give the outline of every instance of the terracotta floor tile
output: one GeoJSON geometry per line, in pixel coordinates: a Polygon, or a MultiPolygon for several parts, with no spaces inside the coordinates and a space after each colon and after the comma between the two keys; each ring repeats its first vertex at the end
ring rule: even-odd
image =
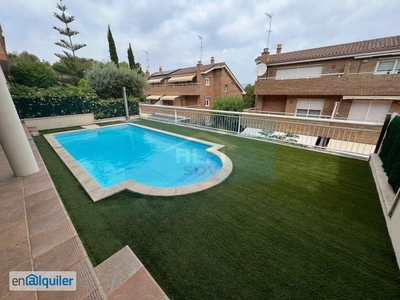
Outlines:
{"type": "Polygon", "coordinates": [[[3,230],[0,230],[0,251],[7,248],[11,245],[16,245],[24,240],[28,239],[27,234],[27,230],[25,221],[21,221],[23,222],[14,222],[13,225],[3,230]]]}
{"type": "Polygon", "coordinates": [[[38,299],[43,300],[52,300],[59,299],[66,300],[85,299],[100,286],[96,278],[92,266],[88,258],[86,257],[66,270],[67,271],[75,271],[77,278],[77,289],[78,290],[74,291],[44,292],[38,291],[38,299]]]}
{"type": "Polygon", "coordinates": [[[48,210],[48,211],[34,217],[27,219],[29,231],[30,236],[33,237],[36,235],[46,231],[50,229],[55,226],[61,222],[68,220],[67,216],[62,209],[59,209],[55,210],[48,210]]]}
{"type": "Polygon", "coordinates": [[[50,176],[47,174],[43,174],[43,175],[35,177],[25,177],[23,180],[24,187],[25,189],[31,187],[35,185],[42,185],[51,182],[50,176]]]}
{"type": "Polygon", "coordinates": [[[151,276],[145,268],[143,267],[129,279],[117,289],[112,293],[108,297],[109,300],[126,299],[131,299],[150,300],[161,299],[164,294],[165,294],[151,276]]]}
{"type": "Polygon", "coordinates": [[[34,266],[35,270],[46,271],[53,271],[64,270],[70,267],[82,259],[87,255],[80,241],[78,236],[76,236],[62,243],[39,256],[34,259],[34,266]]]}
{"type": "Polygon", "coordinates": [[[34,236],[29,240],[31,241],[32,257],[35,258],[44,253],[48,251],[52,248],[60,244],[77,235],[76,231],[74,229],[70,220],[66,220],[68,221],[61,222],[54,226],[48,230],[34,236]]]}
{"type": "MultiPolygon", "coordinates": [[[[6,272],[0,275],[0,298],[1,300],[16,299],[35,299],[35,292],[24,292],[10,291],[9,288],[9,271],[6,272]]],[[[31,271],[32,269],[30,260],[29,260],[13,268],[12,267],[12,271],[31,271]]]]}
{"type": "Polygon", "coordinates": [[[27,238],[26,239],[16,244],[12,244],[0,251],[0,276],[6,272],[8,273],[11,269],[15,267],[20,265],[26,261],[30,260],[30,251],[27,238]]]}
{"type": "Polygon", "coordinates": [[[55,195],[54,197],[37,203],[33,205],[26,207],[27,220],[28,219],[37,218],[47,214],[50,212],[62,211],[62,207],[60,203],[57,199],[55,195]]]}
{"type": "Polygon", "coordinates": [[[53,198],[57,197],[57,194],[54,188],[50,188],[39,192],[25,197],[26,206],[28,207],[40,202],[43,201],[53,198]]]}
{"type": "Polygon", "coordinates": [[[24,190],[25,196],[29,196],[39,192],[43,191],[52,187],[53,187],[53,185],[51,181],[46,181],[41,184],[29,186],[24,188],[24,190]]]}

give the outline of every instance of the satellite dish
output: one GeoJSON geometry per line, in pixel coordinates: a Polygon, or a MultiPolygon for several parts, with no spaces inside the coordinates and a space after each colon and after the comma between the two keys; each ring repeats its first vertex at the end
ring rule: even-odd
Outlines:
{"type": "Polygon", "coordinates": [[[267,65],[264,63],[259,63],[256,67],[254,71],[255,75],[257,76],[261,76],[265,74],[267,70],[267,65]]]}

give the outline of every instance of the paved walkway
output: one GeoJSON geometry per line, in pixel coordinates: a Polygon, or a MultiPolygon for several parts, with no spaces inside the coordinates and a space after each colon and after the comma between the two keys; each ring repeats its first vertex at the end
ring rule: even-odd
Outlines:
{"type": "MultiPolygon", "coordinates": [[[[0,147],[0,300],[11,299],[107,299],[81,241],[64,207],[38,151],[29,133],[26,133],[41,171],[23,178],[14,176],[1,145],[0,147]],[[23,292],[9,291],[9,271],[33,271],[76,271],[77,277],[77,290],[73,292],[55,292],[41,291],[23,292]]],[[[152,299],[167,299],[160,288],[157,295],[153,293],[152,299]]],[[[132,294],[127,297],[122,297],[118,299],[141,299],[132,294]]]]}

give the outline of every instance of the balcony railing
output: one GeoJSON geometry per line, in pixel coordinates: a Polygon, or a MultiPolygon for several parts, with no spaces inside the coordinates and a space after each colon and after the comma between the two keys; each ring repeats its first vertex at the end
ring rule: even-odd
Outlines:
{"type": "Polygon", "coordinates": [[[176,86],[196,86],[201,84],[199,83],[178,83],[174,84],[158,84],[160,85],[154,84],[150,84],[149,87],[154,88],[160,88],[168,86],[168,87],[173,86],[171,87],[176,86]]]}
{"type": "Polygon", "coordinates": [[[253,138],[272,142],[283,143],[300,146],[310,149],[343,154],[366,158],[369,154],[373,153],[382,127],[381,123],[371,123],[347,121],[342,121],[327,119],[315,119],[285,116],[276,116],[253,113],[245,113],[198,109],[179,107],[151,106],[153,105],[140,104],[140,113],[141,117],[188,126],[199,127],[211,130],[227,132],[233,134],[244,137],[253,138]]]}

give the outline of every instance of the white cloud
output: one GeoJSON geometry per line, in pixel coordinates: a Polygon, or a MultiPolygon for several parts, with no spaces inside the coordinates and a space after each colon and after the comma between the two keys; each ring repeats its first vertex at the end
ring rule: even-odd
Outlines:
{"type": "MultiPolygon", "coordinates": [[[[273,54],[277,43],[283,43],[283,51],[290,51],[367,39],[394,35],[398,34],[397,15],[400,8],[400,1],[382,0],[378,1],[344,0],[331,1],[319,0],[270,0],[266,1],[244,0],[201,1],[191,0],[162,1],[154,0],[138,0],[134,1],[122,0],[64,0],[63,2],[68,8],[67,13],[76,16],[76,21],[71,24],[71,28],[81,33],[73,38],[75,43],[86,43],[88,46],[79,51],[78,55],[100,60],[108,59],[107,25],[110,25],[117,48],[120,61],[127,61],[126,49],[131,42],[136,60],[146,67],[146,55],[143,50],[148,51],[150,71],[157,71],[160,64],[165,69],[170,69],[195,65],[200,57],[200,41],[197,35],[203,36],[203,60],[205,64],[211,56],[215,56],[217,61],[225,61],[240,81],[244,83],[254,82],[254,60],[266,46],[268,22],[265,12],[273,13],[272,30],[269,46],[273,54]]],[[[63,25],[53,16],[57,0],[14,0],[0,2],[1,20],[6,36],[8,50],[21,52],[25,50],[51,62],[56,61],[55,52],[59,53],[62,49],[53,44],[62,37],[51,27],[63,25]]]]}

